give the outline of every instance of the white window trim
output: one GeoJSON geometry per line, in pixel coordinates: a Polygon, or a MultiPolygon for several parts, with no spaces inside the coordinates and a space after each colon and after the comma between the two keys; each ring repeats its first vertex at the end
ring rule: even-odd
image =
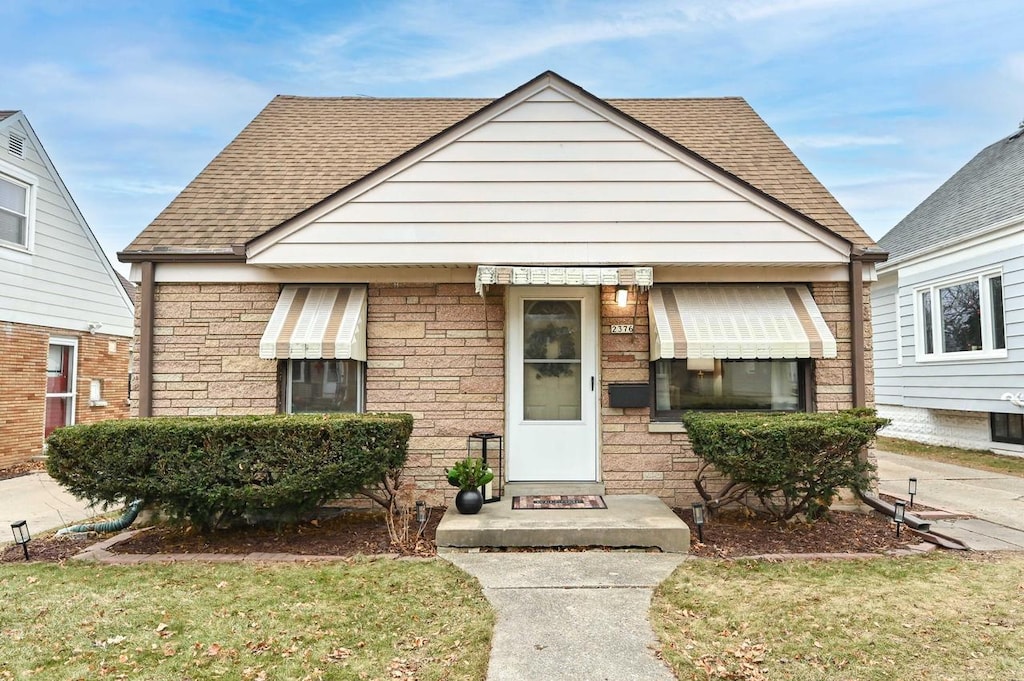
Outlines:
{"type": "MultiPolygon", "coordinates": [[[[50,337],[47,347],[49,353],[49,347],[53,345],[71,347],[71,358],[69,363],[71,376],[69,391],[65,393],[45,393],[45,398],[62,397],[69,399],[67,426],[74,425],[76,421],[78,368],[79,351],[78,338],[50,337]]],[[[45,418],[45,406],[44,408],[44,420],[45,418]]]]}
{"type": "Polygon", "coordinates": [[[26,195],[26,239],[25,244],[17,244],[0,239],[0,247],[10,250],[29,253],[34,251],[35,231],[36,205],[39,181],[35,176],[7,162],[0,160],[0,178],[23,187],[27,190],[26,195]]]}
{"type": "Polygon", "coordinates": [[[955,362],[981,360],[1003,359],[1008,356],[1007,348],[993,349],[992,326],[993,311],[988,281],[992,278],[1003,277],[1002,267],[964,273],[937,280],[915,287],[913,293],[915,358],[918,363],[955,362]],[[978,282],[981,310],[982,350],[954,352],[942,352],[943,334],[941,319],[939,290],[959,284],[968,283],[974,281],[978,282]],[[931,294],[933,353],[925,353],[921,297],[926,291],[931,294]]]}

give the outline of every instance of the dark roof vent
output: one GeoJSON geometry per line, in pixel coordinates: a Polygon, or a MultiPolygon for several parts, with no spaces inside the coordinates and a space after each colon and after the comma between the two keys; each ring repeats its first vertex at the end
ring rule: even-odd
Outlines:
{"type": "Polygon", "coordinates": [[[13,155],[19,158],[24,158],[26,138],[11,132],[9,135],[8,151],[13,155]]]}
{"type": "Polygon", "coordinates": [[[1019,125],[1017,131],[1008,137],[1008,140],[1014,140],[1024,135],[1024,120],[1022,120],[1019,125]]]}

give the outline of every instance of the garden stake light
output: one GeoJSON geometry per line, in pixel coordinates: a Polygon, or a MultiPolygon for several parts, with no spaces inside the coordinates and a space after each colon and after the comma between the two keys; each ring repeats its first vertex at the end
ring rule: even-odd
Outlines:
{"type": "Polygon", "coordinates": [[[893,519],[896,524],[896,536],[899,537],[902,524],[905,522],[905,510],[906,506],[905,502],[899,501],[894,502],[894,508],[893,519]]]}
{"type": "Polygon", "coordinates": [[[422,526],[426,523],[427,519],[427,514],[425,501],[421,500],[417,500],[415,504],[416,508],[416,519],[418,524],[422,526]]]}
{"type": "Polygon", "coordinates": [[[693,502],[691,507],[693,516],[693,521],[698,531],[699,542],[703,543],[703,526],[705,522],[705,509],[703,504],[699,502],[693,502]]]}
{"type": "Polygon", "coordinates": [[[27,562],[29,559],[29,555],[27,545],[31,538],[27,525],[27,521],[22,520],[11,524],[11,527],[15,543],[21,545],[24,553],[25,559],[27,562]]]}
{"type": "Polygon", "coordinates": [[[917,492],[917,477],[911,477],[908,484],[909,504],[909,508],[913,508],[914,497],[917,492]]]}

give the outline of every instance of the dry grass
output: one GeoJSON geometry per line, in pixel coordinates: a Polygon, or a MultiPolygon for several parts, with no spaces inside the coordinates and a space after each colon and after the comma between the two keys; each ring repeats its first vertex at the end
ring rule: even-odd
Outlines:
{"type": "Polygon", "coordinates": [[[949,447],[928,445],[902,439],[878,437],[875,446],[881,450],[915,457],[1010,475],[1024,477],[1024,457],[1001,455],[982,450],[971,450],[949,447]]]}
{"type": "Polygon", "coordinates": [[[0,679],[154,679],[227,678],[254,681],[273,679],[483,679],[488,661],[493,615],[474,580],[442,561],[363,560],[347,564],[280,565],[188,564],[122,567],[75,564],[6,565],[0,573],[0,679]]]}
{"type": "Polygon", "coordinates": [[[651,619],[662,641],[664,655],[680,679],[805,680],[941,679],[945,680],[1024,679],[1024,556],[1008,554],[996,559],[976,559],[961,555],[826,562],[687,561],[655,593],[651,619]]]}

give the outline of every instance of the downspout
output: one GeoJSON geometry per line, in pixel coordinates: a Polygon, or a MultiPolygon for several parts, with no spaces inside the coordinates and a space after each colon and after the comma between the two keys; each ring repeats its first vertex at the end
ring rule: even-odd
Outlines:
{"type": "Polygon", "coordinates": [[[155,291],[155,263],[151,261],[144,261],[140,263],[141,272],[140,293],[140,301],[139,382],[139,417],[152,417],[153,377],[153,351],[155,291]]]}
{"type": "Polygon", "coordinates": [[[888,253],[878,248],[863,249],[855,247],[850,255],[849,270],[849,297],[850,303],[852,407],[866,407],[865,326],[864,303],[864,262],[879,263],[888,259],[888,253]]]}
{"type": "Polygon", "coordinates": [[[67,534],[92,532],[105,533],[123,530],[129,526],[137,517],[142,507],[142,500],[136,500],[126,507],[125,511],[119,519],[96,523],[83,524],[62,528],[56,532],[56,536],[62,536],[67,534]]]}
{"type": "Polygon", "coordinates": [[[865,362],[863,292],[863,263],[858,257],[862,254],[857,248],[851,256],[849,267],[849,293],[851,313],[851,355],[852,407],[857,408],[866,406],[865,362]]]}

